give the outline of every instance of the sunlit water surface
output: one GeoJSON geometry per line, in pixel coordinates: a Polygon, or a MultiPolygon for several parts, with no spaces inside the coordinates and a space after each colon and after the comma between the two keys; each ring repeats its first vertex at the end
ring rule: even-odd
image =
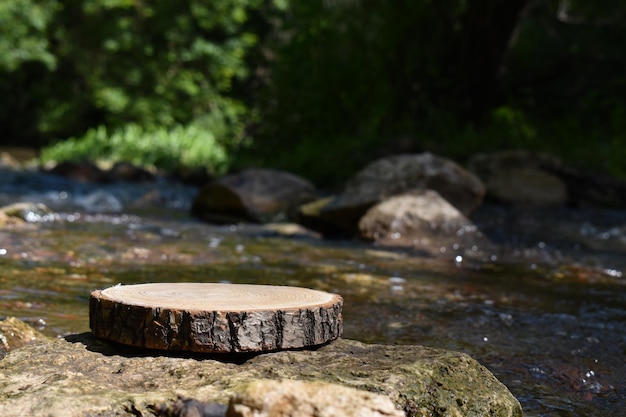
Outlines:
{"type": "Polygon", "coordinates": [[[23,176],[6,182],[0,193],[1,204],[16,201],[44,201],[56,210],[53,215],[33,219],[33,223],[15,228],[0,229],[0,316],[18,316],[50,336],[88,331],[88,299],[91,291],[120,283],[171,282],[220,282],[295,285],[336,292],[344,296],[344,337],[372,343],[419,344],[467,352],[491,370],[520,400],[527,416],[571,417],[621,415],[626,407],[626,279],[622,277],[626,249],[626,214],[616,212],[564,211],[518,211],[491,207],[476,214],[476,221],[502,249],[487,262],[452,254],[435,258],[407,250],[387,249],[356,241],[324,241],[302,231],[280,228],[245,225],[216,226],[201,223],[186,215],[193,189],[171,187],[157,196],[155,205],[134,204],[162,190],[164,185],[108,185],[104,189],[56,178],[23,176]],[[90,195],[97,206],[80,206],[90,195]],[[108,200],[108,214],[99,210],[108,200]]]}

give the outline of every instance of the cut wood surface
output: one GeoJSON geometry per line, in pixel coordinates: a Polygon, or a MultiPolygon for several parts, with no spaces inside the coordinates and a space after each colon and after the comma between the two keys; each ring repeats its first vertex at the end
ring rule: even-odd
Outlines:
{"type": "Polygon", "coordinates": [[[96,336],[128,345],[148,348],[202,352],[250,352],[297,348],[323,344],[338,338],[342,332],[342,299],[339,295],[305,288],[281,286],[207,283],[154,283],[134,285],[120,285],[92,292],[90,302],[90,328],[96,336]]]}

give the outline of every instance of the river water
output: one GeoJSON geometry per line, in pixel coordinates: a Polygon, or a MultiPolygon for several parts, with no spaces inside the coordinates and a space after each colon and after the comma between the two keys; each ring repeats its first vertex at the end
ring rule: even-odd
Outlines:
{"type": "Polygon", "coordinates": [[[419,344],[467,352],[491,370],[521,400],[526,416],[563,417],[622,416],[626,407],[626,279],[622,274],[626,265],[626,212],[592,209],[527,210],[484,206],[473,218],[497,248],[485,258],[466,257],[463,248],[443,248],[440,256],[425,255],[422,251],[386,248],[356,241],[326,241],[292,225],[208,225],[187,215],[195,188],[169,182],[143,183],[87,184],[31,171],[0,170],[0,205],[21,201],[45,203],[53,213],[30,211],[27,225],[0,229],[0,316],[17,316],[49,335],[57,336],[88,331],[88,301],[90,291],[119,283],[172,282],[220,282],[295,285],[336,292],[344,296],[344,337],[372,343],[419,344]]]}

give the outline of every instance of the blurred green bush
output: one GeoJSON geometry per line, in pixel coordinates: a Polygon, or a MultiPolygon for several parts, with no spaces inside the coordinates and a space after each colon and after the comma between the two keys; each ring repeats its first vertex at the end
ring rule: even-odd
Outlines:
{"type": "Polygon", "coordinates": [[[0,4],[0,89],[6,99],[0,101],[0,121],[8,143],[21,144],[25,142],[47,145],[69,137],[74,138],[42,153],[44,158],[77,157],[121,157],[138,162],[171,165],[175,162],[165,159],[181,158],[180,163],[215,164],[215,170],[223,170],[226,164],[226,148],[237,148],[244,141],[244,126],[251,113],[247,105],[233,93],[235,83],[246,79],[249,69],[246,60],[247,53],[258,42],[258,35],[246,29],[250,13],[263,4],[262,0],[216,0],[209,2],[192,0],[153,2],[134,0],[99,0],[45,1],[20,0],[0,4]]]}
{"type": "Polygon", "coordinates": [[[181,164],[204,165],[215,173],[252,164],[292,170],[321,184],[339,183],[377,155],[428,150],[462,161],[478,151],[521,148],[554,153],[575,164],[625,176],[626,56],[622,51],[626,35],[626,5],[617,0],[595,3],[588,0],[425,0],[403,1],[373,0],[216,0],[208,3],[197,0],[146,2],[138,0],[19,0],[0,4],[0,120],[5,144],[27,144],[43,147],[42,158],[119,158],[172,170],[181,164]]]}

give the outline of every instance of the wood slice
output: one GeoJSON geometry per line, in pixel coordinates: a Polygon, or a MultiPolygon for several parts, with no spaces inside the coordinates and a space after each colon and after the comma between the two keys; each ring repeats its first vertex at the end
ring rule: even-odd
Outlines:
{"type": "Polygon", "coordinates": [[[155,283],[135,285],[120,285],[92,292],[90,300],[90,326],[93,333],[99,337],[132,346],[169,350],[180,350],[200,352],[251,352],[298,348],[323,344],[339,337],[343,331],[341,310],[344,301],[339,295],[298,287],[259,285],[203,283],[155,283]]]}

